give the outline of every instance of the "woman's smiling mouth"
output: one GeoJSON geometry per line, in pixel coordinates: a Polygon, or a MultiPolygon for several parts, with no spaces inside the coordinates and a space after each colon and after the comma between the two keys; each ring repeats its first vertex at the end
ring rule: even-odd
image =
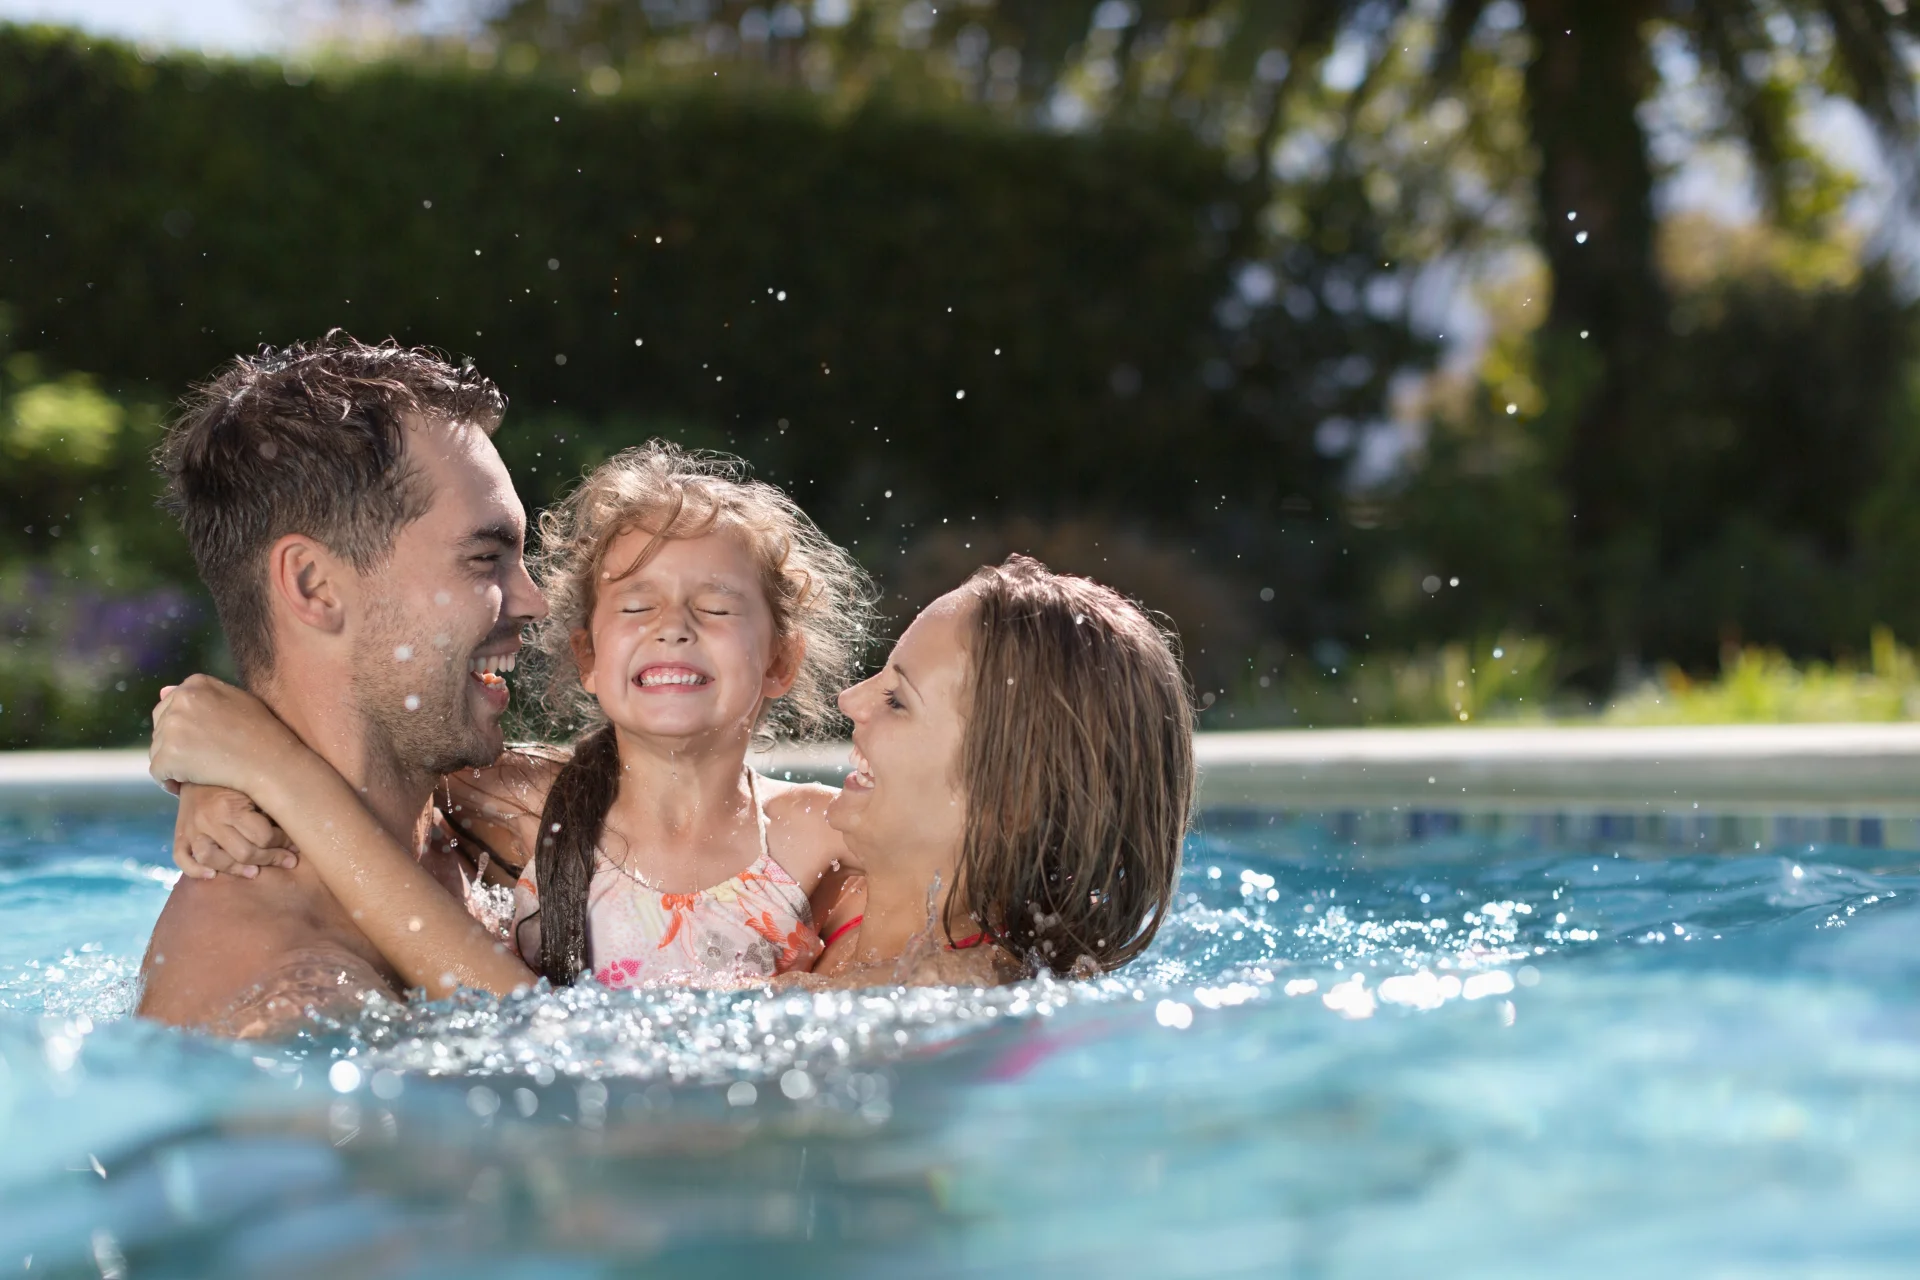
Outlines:
{"type": "Polygon", "coordinates": [[[850,750],[850,763],[852,768],[843,781],[843,787],[855,789],[872,789],[874,785],[870,764],[856,746],[850,750]]]}

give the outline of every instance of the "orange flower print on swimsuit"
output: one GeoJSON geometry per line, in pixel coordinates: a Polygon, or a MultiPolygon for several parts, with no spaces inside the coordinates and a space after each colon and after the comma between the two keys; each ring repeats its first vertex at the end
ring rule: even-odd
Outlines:
{"type": "MultiPolygon", "coordinates": [[[[589,921],[597,982],[618,989],[666,983],[716,985],[762,981],[778,974],[810,968],[824,948],[813,925],[807,895],[770,854],[764,852],[751,866],[723,883],[689,894],[658,892],[620,869],[604,867],[595,874],[589,890],[589,921]]],[[[517,894],[514,937],[522,937],[519,924],[538,913],[535,875],[530,863],[517,894]]]]}

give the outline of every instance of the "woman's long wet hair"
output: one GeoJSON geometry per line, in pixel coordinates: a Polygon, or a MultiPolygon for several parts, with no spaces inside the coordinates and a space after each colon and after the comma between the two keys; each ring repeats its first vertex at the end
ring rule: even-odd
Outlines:
{"type": "Polygon", "coordinates": [[[566,499],[540,517],[540,551],[533,564],[551,607],[533,642],[547,672],[547,706],[587,728],[548,792],[541,815],[535,873],[540,937],[537,971],[559,986],[594,967],[586,908],[607,815],[619,791],[620,767],[615,730],[582,686],[571,637],[590,628],[600,583],[635,573],[668,540],[725,532],[741,537],[756,564],[774,623],[776,652],[796,643],[805,646],[789,693],[762,708],[754,736],[768,746],[776,735],[804,739],[829,733],[841,724],[835,700],[863,656],[875,598],[869,577],[848,552],[828,539],[786,494],[774,486],[748,479],[744,462],[656,441],[618,454],[597,468],[566,499]],[[639,561],[609,567],[607,553],[618,536],[637,529],[656,535],[639,561]]]}
{"type": "Polygon", "coordinates": [[[1170,632],[1122,595],[1091,580],[1053,573],[1037,561],[1017,554],[999,566],[980,569],[967,585],[976,603],[970,654],[970,711],[960,758],[968,811],[956,888],[971,914],[1003,950],[1064,975],[1111,971],[1148,947],[1171,905],[1195,787],[1192,698],[1170,632]]]}

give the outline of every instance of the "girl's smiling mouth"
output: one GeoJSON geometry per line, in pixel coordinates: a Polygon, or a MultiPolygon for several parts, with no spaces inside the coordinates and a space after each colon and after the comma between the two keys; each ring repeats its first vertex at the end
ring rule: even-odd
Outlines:
{"type": "Polygon", "coordinates": [[[643,690],[677,691],[698,689],[713,684],[713,677],[689,666],[671,663],[655,663],[642,668],[633,678],[634,686],[643,690]]]}

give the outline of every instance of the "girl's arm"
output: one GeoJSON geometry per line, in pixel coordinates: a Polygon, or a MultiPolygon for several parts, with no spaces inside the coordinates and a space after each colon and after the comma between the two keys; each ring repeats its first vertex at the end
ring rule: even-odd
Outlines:
{"type": "Polygon", "coordinates": [[[149,772],[159,781],[223,786],[246,794],[285,831],[356,923],[407,982],[438,998],[464,986],[504,995],[533,984],[534,976],[509,949],[486,932],[366,810],[353,788],[251,695],[206,676],[195,676],[166,695],[155,711],[149,772]]]}
{"type": "MultiPolygon", "coordinates": [[[[443,781],[448,802],[444,816],[462,842],[492,856],[487,873],[494,883],[512,886],[528,864],[545,795],[568,753],[535,743],[509,746],[493,765],[450,773],[443,781]]],[[[294,868],[298,854],[289,837],[244,794],[227,789],[188,783],[180,786],[173,849],[175,865],[190,878],[211,879],[218,873],[253,879],[261,867],[294,868]]]]}
{"type": "Polygon", "coordinates": [[[180,787],[173,846],[174,863],[189,878],[212,879],[219,871],[242,878],[255,878],[262,866],[292,869],[297,863],[297,853],[288,837],[243,794],[222,788],[185,784],[180,787]]]}

